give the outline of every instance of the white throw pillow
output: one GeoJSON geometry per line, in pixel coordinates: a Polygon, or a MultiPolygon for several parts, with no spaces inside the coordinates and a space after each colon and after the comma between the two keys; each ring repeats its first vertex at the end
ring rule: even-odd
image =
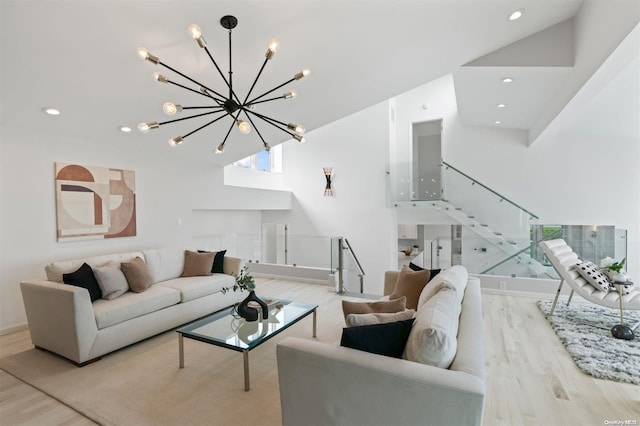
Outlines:
{"type": "Polygon", "coordinates": [[[443,288],[450,288],[455,290],[461,303],[468,280],[468,272],[464,266],[459,265],[455,265],[448,269],[443,270],[432,279],[424,288],[420,295],[417,306],[418,311],[424,303],[425,303],[443,288]]]}
{"type": "Polygon", "coordinates": [[[103,299],[112,300],[120,296],[129,290],[129,286],[127,280],[118,263],[114,262],[101,267],[93,268],[93,271],[101,291],[103,299]]]}
{"type": "Polygon", "coordinates": [[[457,336],[461,306],[456,290],[452,288],[443,288],[419,308],[403,354],[403,358],[412,361],[443,368],[449,368],[455,357],[457,349],[457,336]]]}
{"type": "Polygon", "coordinates": [[[394,322],[406,320],[414,318],[416,311],[412,309],[408,309],[403,311],[392,313],[378,313],[356,314],[348,314],[346,318],[346,323],[347,327],[370,325],[394,322]]]}
{"type": "Polygon", "coordinates": [[[598,268],[594,263],[589,261],[585,262],[578,261],[575,266],[576,271],[589,283],[594,286],[598,290],[607,293],[611,290],[612,285],[609,279],[605,273],[598,268]]]}

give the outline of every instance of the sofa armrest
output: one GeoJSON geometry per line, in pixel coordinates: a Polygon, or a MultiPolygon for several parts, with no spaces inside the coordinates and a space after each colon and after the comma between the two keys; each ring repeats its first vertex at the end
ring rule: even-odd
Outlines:
{"type": "Polygon", "coordinates": [[[20,283],[26,313],[31,337],[33,344],[41,348],[51,351],[78,363],[88,361],[89,354],[97,335],[97,328],[91,300],[87,290],[80,287],[43,280],[28,280],[20,283]]]}
{"type": "Polygon", "coordinates": [[[481,425],[485,391],[485,380],[466,373],[438,368],[400,359],[391,358],[310,340],[288,337],[277,345],[277,358],[283,425],[304,424],[346,424],[441,425],[445,424],[468,425],[481,425]]]}
{"type": "Polygon", "coordinates": [[[242,264],[242,259],[237,257],[225,256],[224,258],[223,269],[224,273],[229,275],[238,276],[240,272],[241,262],[242,264]]]}

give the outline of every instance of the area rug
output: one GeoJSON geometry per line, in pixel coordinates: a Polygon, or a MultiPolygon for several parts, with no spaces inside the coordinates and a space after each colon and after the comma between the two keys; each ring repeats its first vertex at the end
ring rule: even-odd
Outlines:
{"type": "MultiPolygon", "coordinates": [[[[110,354],[98,361],[81,368],[76,367],[66,360],[43,350],[31,349],[0,359],[0,368],[101,425],[281,425],[281,415],[276,353],[276,344],[288,336],[311,339],[313,319],[309,316],[253,350],[249,353],[251,390],[244,392],[243,357],[241,353],[189,339],[184,339],[185,368],[179,369],[178,333],[170,331],[110,354]]],[[[329,343],[339,340],[344,322],[341,313],[340,299],[322,287],[313,300],[320,305],[318,309],[317,340],[329,343]]]]}
{"type": "MultiPolygon", "coordinates": [[[[546,317],[577,366],[586,373],[597,378],[635,384],[640,385],[640,328],[636,330],[636,339],[629,341],[614,338],[611,334],[611,327],[620,322],[620,311],[592,304],[573,303],[568,308],[565,303],[559,302],[556,306],[553,316],[546,317]]],[[[625,323],[635,323],[640,321],[640,311],[624,311],[625,323]]],[[[539,308],[544,315],[550,312],[552,301],[544,300],[537,303],[539,308]]]]}

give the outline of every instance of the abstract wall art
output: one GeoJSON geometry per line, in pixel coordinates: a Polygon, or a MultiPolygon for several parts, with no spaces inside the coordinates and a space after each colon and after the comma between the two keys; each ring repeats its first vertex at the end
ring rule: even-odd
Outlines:
{"type": "Polygon", "coordinates": [[[135,172],[120,169],[86,166],[74,164],[55,163],[55,184],[57,219],[57,238],[58,242],[92,239],[99,239],[136,236],[136,209],[135,172]]]}

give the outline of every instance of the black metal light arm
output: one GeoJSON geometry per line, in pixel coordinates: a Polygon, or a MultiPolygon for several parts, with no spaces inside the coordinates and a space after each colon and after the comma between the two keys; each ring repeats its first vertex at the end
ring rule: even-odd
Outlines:
{"type": "Polygon", "coordinates": [[[210,88],[187,76],[179,71],[164,63],[160,61],[157,63],[168,69],[188,80],[199,86],[203,87],[223,99],[225,98],[225,96],[210,88]]]}
{"type": "Polygon", "coordinates": [[[182,88],[189,91],[193,92],[211,99],[214,99],[220,106],[222,105],[220,104],[224,102],[224,99],[219,99],[209,94],[201,93],[203,92],[188,87],[178,83],[172,81],[167,79],[167,81],[166,82],[182,88]]]}
{"type": "Polygon", "coordinates": [[[248,106],[252,106],[258,104],[281,99],[286,99],[288,98],[284,95],[280,95],[282,96],[279,96],[262,100],[254,102],[253,102],[248,106]]]}
{"type": "Polygon", "coordinates": [[[270,118],[263,115],[247,109],[242,109],[245,111],[256,116],[269,124],[277,128],[293,137],[296,137],[295,133],[289,131],[284,129],[273,122],[272,121],[282,124],[276,120],[270,118]]]}
{"type": "Polygon", "coordinates": [[[266,149],[270,150],[270,146],[265,140],[262,136],[257,127],[249,115],[246,111],[244,111],[245,115],[258,135],[262,141],[265,148],[266,149]]]}
{"type": "Polygon", "coordinates": [[[212,111],[194,115],[193,116],[183,117],[176,119],[166,121],[162,122],[159,122],[158,125],[163,125],[181,121],[189,119],[203,116],[222,112],[226,112],[223,110],[218,110],[216,111],[212,111]]]}
{"type": "Polygon", "coordinates": [[[222,71],[214,59],[207,47],[205,45],[204,49],[222,78],[226,85],[230,90],[234,97],[238,103],[240,102],[238,98],[235,93],[235,92],[232,91],[232,88],[230,84],[227,80],[222,71]]]}
{"type": "Polygon", "coordinates": [[[226,114],[219,117],[192,131],[182,136],[183,139],[204,128],[220,120],[230,114],[227,113],[226,114]]]}
{"type": "Polygon", "coordinates": [[[253,99],[244,105],[248,106],[252,105],[254,102],[275,91],[296,80],[295,76],[289,80],[270,90],[253,99]]]}
{"type": "Polygon", "coordinates": [[[247,101],[253,90],[266,65],[269,60],[268,56],[264,61],[250,88],[244,100],[243,105],[247,103],[247,101]]]}

